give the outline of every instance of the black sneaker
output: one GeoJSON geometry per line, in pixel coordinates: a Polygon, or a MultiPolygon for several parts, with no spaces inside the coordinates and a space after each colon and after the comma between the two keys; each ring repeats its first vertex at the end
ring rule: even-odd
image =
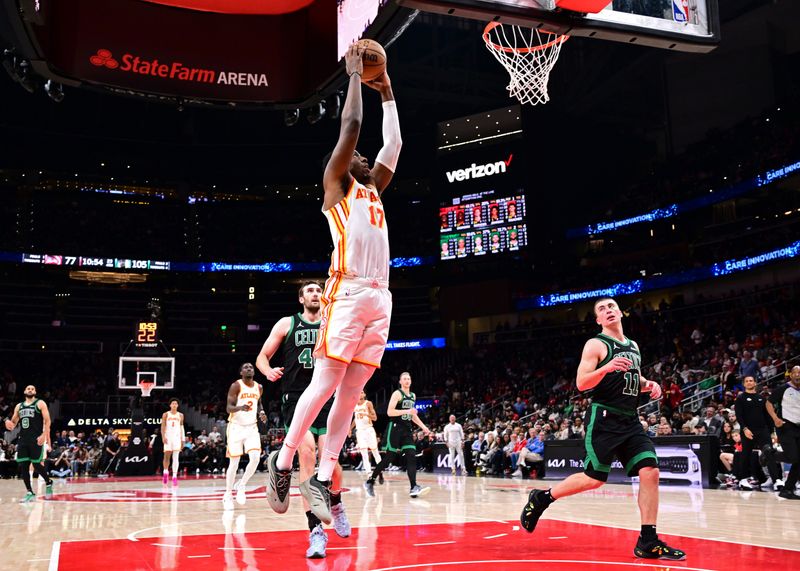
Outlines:
{"type": "Polygon", "coordinates": [[[384,483],[384,478],[382,473],[380,473],[377,480],[378,482],[378,484],[383,485],[384,483]]]}
{"type": "Polygon", "coordinates": [[[634,554],[637,558],[654,559],[679,560],[685,560],[686,556],[685,552],[671,547],[659,539],[656,539],[646,543],[640,536],[634,549],[634,554]]]}
{"type": "Polygon", "coordinates": [[[316,474],[298,486],[303,497],[308,501],[310,509],[314,515],[327,525],[331,524],[332,516],[330,502],[330,489],[329,491],[330,482],[322,482],[317,479],[316,474]]]}
{"type": "Polygon", "coordinates": [[[368,480],[364,482],[364,487],[367,494],[371,497],[375,497],[374,486],[374,482],[372,479],[368,479],[368,480]]]}
{"type": "Polygon", "coordinates": [[[540,517],[545,510],[551,503],[545,498],[546,490],[534,489],[529,494],[528,502],[523,509],[520,518],[521,527],[531,534],[535,529],[540,517]]]}
{"type": "Polygon", "coordinates": [[[266,484],[267,490],[266,494],[268,502],[273,510],[278,513],[284,513],[288,510],[289,504],[289,493],[291,482],[291,470],[278,470],[276,464],[278,455],[278,451],[274,451],[270,455],[267,462],[267,480],[266,484]]]}
{"type": "Polygon", "coordinates": [[[800,500],[800,496],[799,496],[793,491],[787,487],[783,486],[785,487],[779,492],[778,496],[781,498],[793,500],[800,500]]]}

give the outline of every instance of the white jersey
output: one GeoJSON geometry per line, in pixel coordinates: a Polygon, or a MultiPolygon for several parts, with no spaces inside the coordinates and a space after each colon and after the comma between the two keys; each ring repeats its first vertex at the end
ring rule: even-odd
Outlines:
{"type": "Polygon", "coordinates": [[[461,425],[457,422],[452,424],[448,423],[445,427],[443,431],[444,437],[445,442],[449,444],[454,444],[456,445],[461,444],[464,438],[463,429],[461,425]]]}
{"type": "Polygon", "coordinates": [[[354,179],[345,198],[328,210],[323,212],[328,220],[334,247],[330,270],[330,274],[338,273],[350,277],[372,279],[388,282],[390,258],[387,226],[384,209],[379,193],[374,187],[362,185],[354,179]]]}
{"type": "Polygon", "coordinates": [[[356,430],[360,430],[370,428],[372,427],[372,421],[369,416],[369,409],[367,405],[367,401],[365,401],[364,404],[356,405],[354,409],[355,423],[356,430]]]}
{"type": "Polygon", "coordinates": [[[165,432],[167,440],[180,442],[182,438],[181,417],[180,413],[171,414],[171,411],[167,411],[166,428],[165,432]]]}
{"type": "Polygon", "coordinates": [[[257,424],[257,404],[261,396],[258,383],[255,383],[251,388],[240,379],[236,381],[239,385],[239,393],[237,399],[236,406],[241,406],[249,404],[250,408],[249,410],[230,413],[228,421],[241,426],[248,426],[257,424]]]}

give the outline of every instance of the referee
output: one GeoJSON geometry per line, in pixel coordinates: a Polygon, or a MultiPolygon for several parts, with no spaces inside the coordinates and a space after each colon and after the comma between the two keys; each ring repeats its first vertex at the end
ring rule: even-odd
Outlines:
{"type": "Polygon", "coordinates": [[[778,439],[784,452],[784,458],[792,464],[783,489],[779,492],[779,497],[787,499],[800,500],[799,496],[794,491],[800,475],[800,366],[794,366],[790,372],[789,382],[774,391],[769,398],[766,405],[768,412],[776,426],[778,439]]]}

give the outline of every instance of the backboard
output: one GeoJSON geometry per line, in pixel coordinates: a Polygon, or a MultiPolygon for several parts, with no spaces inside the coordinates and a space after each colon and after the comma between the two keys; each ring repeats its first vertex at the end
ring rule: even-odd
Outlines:
{"type": "Polygon", "coordinates": [[[679,51],[698,52],[709,52],[720,42],[718,0],[614,0],[606,3],[601,0],[398,0],[398,4],[426,11],[489,22],[493,21],[540,29],[563,35],[588,37],[679,51]]]}
{"type": "Polygon", "coordinates": [[[152,390],[169,390],[174,388],[175,357],[119,357],[118,388],[125,390],[140,390],[140,383],[144,381],[156,382],[152,390]]]}

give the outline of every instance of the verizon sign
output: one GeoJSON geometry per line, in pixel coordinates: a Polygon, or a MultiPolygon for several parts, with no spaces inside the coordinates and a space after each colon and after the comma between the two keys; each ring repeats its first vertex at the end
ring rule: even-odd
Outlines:
{"type": "Polygon", "coordinates": [[[446,172],[446,176],[449,183],[459,182],[501,174],[506,172],[512,162],[513,154],[510,154],[507,159],[481,165],[474,163],[473,162],[469,168],[452,170],[446,172]]]}
{"type": "Polygon", "coordinates": [[[135,74],[179,81],[226,85],[260,87],[268,87],[267,75],[263,73],[250,73],[198,68],[189,66],[177,61],[171,62],[163,62],[156,59],[147,59],[128,53],[123,54],[118,62],[110,50],[100,49],[88,59],[93,66],[135,74]]]}

